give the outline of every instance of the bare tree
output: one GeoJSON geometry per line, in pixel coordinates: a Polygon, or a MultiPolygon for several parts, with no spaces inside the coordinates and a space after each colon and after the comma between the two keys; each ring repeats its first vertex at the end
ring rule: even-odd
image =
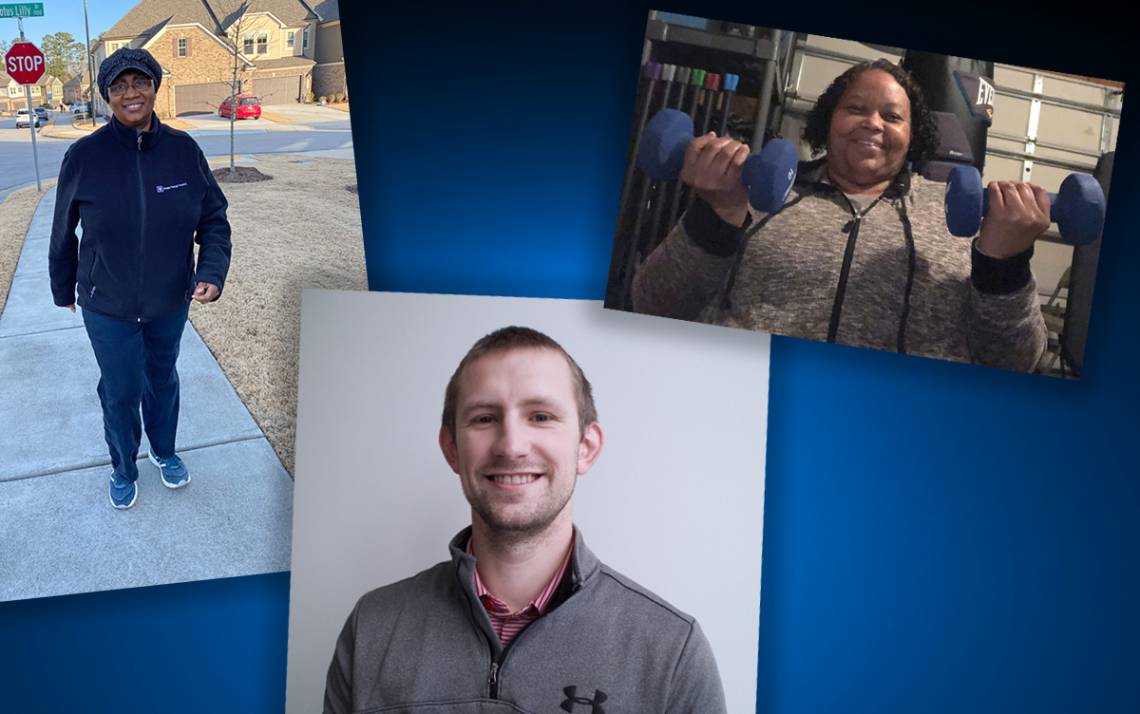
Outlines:
{"type": "Polygon", "coordinates": [[[238,96],[241,92],[242,84],[239,74],[243,71],[242,67],[245,63],[241,56],[243,26],[248,25],[246,15],[250,7],[250,3],[244,1],[239,3],[235,2],[228,6],[230,10],[224,18],[218,18],[231,45],[232,52],[230,94],[230,174],[236,173],[235,158],[235,124],[237,116],[238,96]]]}

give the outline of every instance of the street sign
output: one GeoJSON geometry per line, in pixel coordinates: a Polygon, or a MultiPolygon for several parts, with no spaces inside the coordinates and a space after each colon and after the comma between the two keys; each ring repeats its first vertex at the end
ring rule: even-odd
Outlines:
{"type": "Polygon", "coordinates": [[[0,4],[0,18],[25,17],[40,17],[44,16],[43,3],[18,3],[16,4],[0,4]]]}
{"type": "Polygon", "coordinates": [[[29,42],[18,42],[13,44],[5,56],[5,68],[8,74],[19,84],[29,85],[37,83],[45,72],[45,59],[43,53],[33,44],[29,42]]]}

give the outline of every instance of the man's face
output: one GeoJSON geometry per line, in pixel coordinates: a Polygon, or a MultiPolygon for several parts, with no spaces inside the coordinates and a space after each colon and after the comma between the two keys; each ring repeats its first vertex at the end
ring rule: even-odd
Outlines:
{"type": "Polygon", "coordinates": [[[115,117],[124,126],[144,129],[148,127],[155,102],[156,94],[152,81],[146,75],[128,69],[120,74],[108,87],[108,102],[115,117]]]}
{"type": "Polygon", "coordinates": [[[481,521],[493,534],[523,536],[539,534],[556,522],[570,521],[572,515],[569,506],[577,476],[586,473],[600,454],[603,437],[596,422],[580,433],[575,386],[568,361],[556,350],[527,348],[495,352],[483,356],[468,364],[459,378],[454,440],[446,426],[439,433],[440,446],[449,465],[459,476],[465,497],[472,506],[474,520],[481,521]]]}

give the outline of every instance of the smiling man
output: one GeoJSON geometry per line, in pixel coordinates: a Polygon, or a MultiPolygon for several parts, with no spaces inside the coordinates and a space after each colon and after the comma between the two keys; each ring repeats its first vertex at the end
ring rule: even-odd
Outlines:
{"type": "Polygon", "coordinates": [[[163,68],[145,49],[121,48],[101,62],[97,87],[114,114],[108,124],[74,143],[66,152],[59,174],[49,255],[49,272],[55,305],[74,311],[78,303],[101,374],[97,389],[103,413],[104,432],[111,459],[109,498],[114,509],[126,509],[135,505],[139,492],[136,462],[144,425],[150,444],[149,460],[157,467],[162,485],[176,490],[190,483],[190,471],[174,451],[181,397],[176,362],[191,300],[207,304],[219,298],[229,268],[231,245],[226,201],[199,147],[188,134],[164,126],[153,111],[163,68]],[[82,225],[82,242],[75,229],[82,225]]]}
{"type": "Polygon", "coordinates": [[[471,524],[450,541],[451,559],[398,583],[374,590],[360,599],[340,634],[327,678],[324,710],[331,713],[379,710],[398,712],[653,712],[717,714],[725,711],[724,695],[712,651],[696,621],[597,560],[573,522],[573,492],[578,477],[586,474],[601,455],[604,441],[590,385],[577,363],[552,338],[528,328],[506,327],[483,337],[467,352],[447,385],[438,442],[445,460],[458,477],[471,511],[471,524]]]}

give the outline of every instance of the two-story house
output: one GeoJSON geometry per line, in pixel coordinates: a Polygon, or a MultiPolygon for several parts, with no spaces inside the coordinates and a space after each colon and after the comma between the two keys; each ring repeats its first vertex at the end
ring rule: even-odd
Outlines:
{"type": "Polygon", "coordinates": [[[332,22],[339,36],[338,10],[334,0],[319,3],[332,20],[328,20],[306,0],[248,0],[243,14],[236,11],[243,5],[235,0],[142,0],[98,38],[94,51],[96,65],[117,49],[124,46],[148,49],[163,68],[163,79],[154,108],[161,117],[214,111],[231,92],[235,59],[240,90],[260,96],[264,104],[308,101],[313,85],[317,56],[318,29],[332,22]]]}
{"type": "Polygon", "coordinates": [[[313,69],[313,77],[312,90],[315,96],[329,96],[348,93],[344,65],[344,57],[339,16],[339,10],[336,0],[325,0],[315,4],[314,9],[322,19],[317,26],[315,56],[316,64],[313,69]]]}
{"type": "MultiPolygon", "coordinates": [[[[17,83],[7,74],[0,70],[0,110],[9,115],[14,114],[19,108],[27,108],[26,96],[23,85],[17,83]]],[[[36,107],[43,103],[43,92],[41,85],[31,85],[32,106],[36,107]]]]}
{"type": "Polygon", "coordinates": [[[41,102],[45,105],[57,109],[64,99],[64,90],[63,83],[59,78],[45,73],[38,84],[41,89],[41,102]]]}
{"type": "Polygon", "coordinates": [[[63,102],[69,106],[78,103],[90,101],[91,97],[90,90],[90,84],[88,78],[88,72],[84,70],[67,81],[63,85],[63,102]]]}

